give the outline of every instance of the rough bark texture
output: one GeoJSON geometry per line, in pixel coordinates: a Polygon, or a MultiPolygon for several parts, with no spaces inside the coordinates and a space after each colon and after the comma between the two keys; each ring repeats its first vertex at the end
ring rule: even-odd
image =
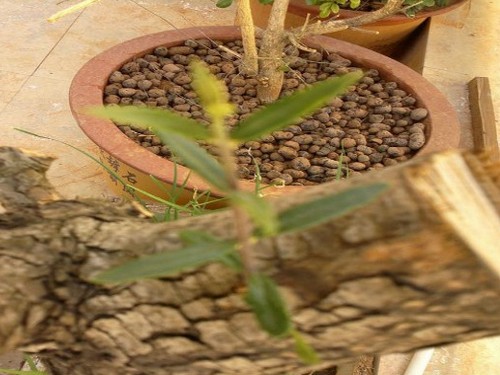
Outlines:
{"type": "MultiPolygon", "coordinates": [[[[300,364],[289,341],[270,339],[257,326],[241,297],[241,280],[234,272],[217,263],[172,277],[111,287],[95,286],[87,281],[91,275],[139,255],[178,248],[181,244],[178,234],[183,229],[201,229],[225,238],[233,237],[231,216],[223,212],[165,224],[153,224],[139,217],[133,208],[97,201],[51,201],[51,191],[43,175],[50,160],[0,147],[0,338],[0,353],[15,348],[41,354],[56,375],[279,374],[308,373],[309,369],[300,364]]],[[[262,270],[272,275],[282,287],[292,309],[296,325],[324,360],[322,367],[365,353],[397,352],[500,334],[500,288],[497,275],[484,265],[452,226],[443,219],[437,206],[421,197],[413,187],[412,177],[433,169],[433,157],[428,157],[347,181],[310,188],[302,194],[275,201],[278,209],[368,182],[385,181],[391,184],[390,190],[374,203],[349,215],[300,233],[284,235],[256,243],[253,250],[262,270]]],[[[499,167],[473,157],[466,157],[467,167],[498,214],[499,207],[499,167]]]]}
{"type": "Polygon", "coordinates": [[[262,103],[270,103],[274,101],[278,98],[282,88],[284,77],[283,62],[282,57],[285,44],[285,39],[284,26],[289,0],[275,0],[273,3],[270,18],[269,16],[268,24],[263,34],[261,45],[259,52],[259,84],[257,88],[258,97],[262,103]]]}
{"type": "Polygon", "coordinates": [[[242,37],[242,41],[245,53],[244,58],[240,67],[240,72],[247,75],[254,76],[258,74],[258,56],[255,38],[255,27],[253,21],[252,12],[251,12],[249,0],[238,0],[237,5],[236,23],[240,25],[242,37]]]}

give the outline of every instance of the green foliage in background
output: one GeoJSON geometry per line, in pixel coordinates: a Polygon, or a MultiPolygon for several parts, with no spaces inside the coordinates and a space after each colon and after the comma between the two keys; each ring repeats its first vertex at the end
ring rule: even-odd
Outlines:
{"type": "MultiPolygon", "coordinates": [[[[314,5],[319,7],[319,16],[322,18],[337,14],[342,9],[351,9],[355,10],[367,2],[361,2],[361,0],[305,0],[308,5],[314,5]]],[[[405,0],[403,4],[403,10],[406,15],[412,17],[417,13],[432,7],[442,7],[448,5],[449,0],[405,0]]],[[[380,4],[385,1],[371,1],[375,4],[380,4]]]]}

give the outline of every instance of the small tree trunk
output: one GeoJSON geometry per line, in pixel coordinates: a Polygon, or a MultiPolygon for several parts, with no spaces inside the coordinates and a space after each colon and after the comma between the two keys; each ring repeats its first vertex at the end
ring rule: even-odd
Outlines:
{"type": "Polygon", "coordinates": [[[237,22],[240,26],[242,35],[242,41],[245,53],[242,63],[240,67],[240,72],[247,75],[254,76],[258,75],[258,57],[255,39],[255,30],[249,0],[238,0],[237,7],[237,13],[236,17],[237,22]]]}
{"type": "Polygon", "coordinates": [[[283,64],[283,52],[286,40],[284,30],[284,24],[288,7],[289,0],[275,0],[273,4],[267,28],[264,32],[259,53],[259,84],[257,88],[257,95],[261,102],[268,103],[275,101],[279,97],[283,84],[284,73],[283,64]]]}
{"type": "Polygon", "coordinates": [[[182,244],[179,233],[186,229],[207,231],[218,238],[235,238],[231,213],[221,212],[169,223],[155,224],[140,218],[132,207],[91,200],[73,201],[50,201],[51,190],[43,174],[48,167],[48,160],[5,147],[0,149],[0,321],[0,352],[17,349],[40,354],[55,375],[163,375],[302,374],[368,353],[404,352],[424,347],[500,334],[500,295],[499,274],[493,263],[499,254],[500,166],[486,160],[451,152],[410,161],[402,165],[348,180],[304,189],[303,193],[274,201],[277,210],[363,184],[382,181],[390,184],[390,189],[377,201],[348,215],[298,233],[292,233],[258,241],[253,249],[260,268],[278,282],[291,308],[297,328],[318,352],[323,361],[319,367],[309,368],[299,362],[290,341],[269,338],[257,325],[242,298],[242,279],[233,270],[217,263],[159,280],[147,280],[119,286],[97,286],[87,281],[95,273],[141,255],[180,248],[182,244]]]}
{"type": "MultiPolygon", "coordinates": [[[[377,11],[371,12],[361,16],[343,20],[338,20],[323,22],[319,21],[313,24],[307,25],[303,27],[294,29],[285,34],[284,26],[289,0],[275,0],[272,7],[267,27],[264,34],[261,47],[259,51],[259,67],[258,78],[260,83],[257,89],[257,95],[261,102],[268,103],[275,101],[279,96],[282,88],[284,76],[283,63],[283,52],[287,39],[291,40],[293,44],[297,45],[300,40],[305,36],[332,33],[354,27],[373,22],[386,17],[398,11],[402,7],[403,0],[388,0],[385,6],[377,11]]],[[[240,22],[244,22],[242,18],[240,22]]]]}

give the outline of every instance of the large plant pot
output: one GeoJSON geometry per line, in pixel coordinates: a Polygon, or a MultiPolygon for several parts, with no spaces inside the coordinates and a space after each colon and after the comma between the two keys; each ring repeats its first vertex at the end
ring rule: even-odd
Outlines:
{"type": "MultiPolygon", "coordinates": [[[[450,0],[450,4],[445,7],[430,11],[425,11],[421,12],[414,17],[409,18],[403,14],[394,15],[372,24],[368,24],[358,28],[364,31],[350,29],[330,34],[329,36],[365,47],[392,57],[400,50],[404,43],[417,28],[420,25],[428,18],[451,11],[464,4],[467,0],[450,0]]],[[[286,28],[303,26],[306,21],[307,14],[310,14],[310,20],[319,15],[318,7],[314,6],[306,5],[305,0],[290,0],[286,21],[286,28]]],[[[260,27],[265,28],[270,14],[271,6],[260,4],[258,0],[250,0],[255,23],[260,27]]],[[[337,18],[341,19],[357,17],[364,13],[360,11],[346,10],[341,10],[337,18]]]]}
{"type": "MultiPolygon", "coordinates": [[[[127,182],[153,194],[166,197],[165,189],[169,190],[176,179],[179,184],[188,176],[190,170],[178,165],[175,174],[173,163],[142,148],[126,136],[111,122],[86,115],[82,110],[88,107],[103,105],[103,90],[111,73],[133,58],[143,55],[162,45],[167,47],[182,44],[186,39],[209,38],[216,40],[233,40],[239,38],[240,34],[238,27],[203,27],[161,32],[131,40],[118,45],[96,56],[82,67],[73,80],[70,90],[70,106],[79,125],[85,133],[101,150],[101,160],[127,182]],[[164,188],[159,188],[150,175],[166,183],[164,188]]],[[[459,124],[454,110],[441,93],[421,76],[405,66],[385,56],[352,44],[321,36],[308,38],[307,44],[314,48],[322,48],[328,51],[334,51],[351,60],[355,66],[378,69],[382,78],[397,82],[401,88],[415,97],[420,105],[428,109],[429,114],[425,120],[427,142],[418,154],[423,154],[458,147],[459,139],[459,124]]],[[[208,186],[197,176],[191,175],[179,202],[190,198],[195,190],[200,191],[209,190],[208,186]]],[[[295,186],[265,189],[268,195],[287,194],[303,188],[295,186]]],[[[126,190],[115,178],[110,177],[111,186],[121,193],[126,190]]],[[[255,187],[251,181],[242,181],[243,188],[250,190],[255,187]]]]}

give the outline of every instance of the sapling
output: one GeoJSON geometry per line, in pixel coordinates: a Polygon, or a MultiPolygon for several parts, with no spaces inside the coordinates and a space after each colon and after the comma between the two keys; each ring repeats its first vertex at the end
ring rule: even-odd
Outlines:
{"type": "Polygon", "coordinates": [[[236,164],[233,156],[238,144],[261,137],[286,127],[299,117],[308,115],[337,95],[341,94],[362,77],[362,72],[358,71],[323,81],[267,106],[251,115],[231,129],[225,125],[225,119],[233,113],[235,107],[230,103],[226,86],[214,77],[203,63],[195,60],[191,62],[192,84],[201,104],[211,121],[209,126],[171,112],[158,109],[116,106],[90,109],[92,114],[119,122],[147,128],[154,132],[185,164],[215,188],[226,195],[233,213],[236,233],[235,240],[231,241],[216,238],[207,233],[187,231],[182,234],[185,247],[176,251],[155,254],[138,259],[99,274],[93,280],[98,283],[128,282],[144,278],[163,277],[212,262],[220,262],[239,271],[246,285],[244,298],[254,312],[262,328],[271,335],[293,339],[298,353],[305,363],[316,363],[319,359],[314,351],[294,327],[291,317],[277,286],[269,276],[260,271],[252,255],[252,246],[256,239],[299,230],[320,224],[331,218],[342,215],[375,199],[387,186],[383,184],[363,186],[335,195],[324,197],[304,205],[296,206],[283,212],[275,212],[270,203],[257,193],[241,190],[236,171],[236,164]],[[202,140],[218,147],[218,159],[211,155],[195,141],[202,140]]]}

